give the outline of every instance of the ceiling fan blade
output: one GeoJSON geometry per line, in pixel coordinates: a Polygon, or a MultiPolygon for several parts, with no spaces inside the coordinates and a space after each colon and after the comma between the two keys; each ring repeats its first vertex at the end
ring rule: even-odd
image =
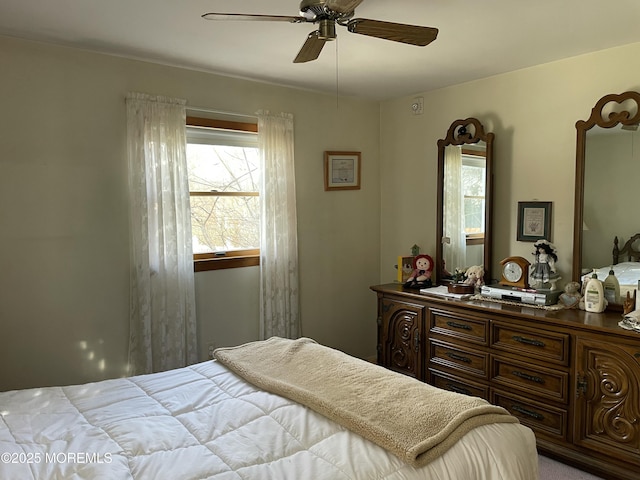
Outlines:
{"type": "Polygon", "coordinates": [[[222,13],[211,13],[202,14],[202,18],[209,20],[214,20],[218,21],[222,20],[251,21],[277,21],[293,23],[301,23],[309,21],[301,16],[290,16],[270,15],[248,14],[222,13]]]}
{"type": "Polygon", "coordinates": [[[351,20],[347,23],[347,27],[350,32],[389,40],[419,46],[425,46],[432,42],[436,39],[438,32],[437,28],[410,25],[366,19],[357,18],[351,20]]]}
{"type": "Polygon", "coordinates": [[[309,35],[295,59],[293,63],[304,63],[309,61],[316,60],[319,56],[327,40],[319,37],[319,31],[314,31],[309,35]]]}
{"type": "Polygon", "coordinates": [[[347,14],[353,12],[357,6],[361,4],[363,0],[326,0],[325,5],[326,7],[335,12],[347,14]]]}

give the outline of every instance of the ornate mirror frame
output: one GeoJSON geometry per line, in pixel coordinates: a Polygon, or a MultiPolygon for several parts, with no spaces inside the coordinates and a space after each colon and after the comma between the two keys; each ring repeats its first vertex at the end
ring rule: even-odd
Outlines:
{"type": "MultiPolygon", "coordinates": [[[[585,121],[580,120],[576,122],[577,137],[576,156],[575,192],[574,215],[574,230],[572,280],[580,280],[582,267],[585,178],[586,133],[592,128],[598,126],[606,129],[613,128],[619,125],[637,125],[640,121],[640,92],[628,91],[621,94],[608,94],[601,98],[592,109],[589,119],[585,121]],[[625,102],[636,102],[636,113],[632,115],[628,110],[616,111],[611,109],[616,106],[620,107],[625,102]]],[[[612,243],[614,234],[612,234],[612,243]]]]}
{"type": "Polygon", "coordinates": [[[476,144],[481,141],[485,142],[486,152],[485,203],[485,222],[483,264],[485,271],[484,279],[489,279],[492,259],[492,223],[493,217],[492,213],[493,183],[493,144],[494,136],[493,132],[485,133],[482,123],[477,118],[468,118],[454,121],[449,128],[445,138],[438,140],[437,215],[436,267],[436,280],[438,284],[449,283],[443,277],[443,264],[444,260],[443,253],[444,215],[444,170],[445,148],[450,145],[462,146],[476,144]]]}

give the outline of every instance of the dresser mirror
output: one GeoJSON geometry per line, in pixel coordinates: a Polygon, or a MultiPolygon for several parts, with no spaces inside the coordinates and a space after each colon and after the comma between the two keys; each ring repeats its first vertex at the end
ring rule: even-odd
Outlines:
{"type": "Polygon", "coordinates": [[[437,226],[436,267],[436,281],[441,284],[453,282],[456,269],[462,270],[475,265],[482,265],[485,270],[485,279],[491,278],[489,273],[492,259],[492,217],[493,133],[485,133],[483,125],[475,118],[454,121],[449,128],[445,138],[438,140],[437,226]]]}
{"type": "MultiPolygon", "coordinates": [[[[640,186],[640,132],[638,128],[640,121],[640,92],[626,92],[621,94],[609,94],[600,99],[594,107],[588,120],[576,122],[577,135],[573,265],[572,278],[578,281],[582,275],[597,269],[599,280],[603,280],[614,263],[613,254],[615,240],[619,250],[640,231],[640,223],[638,219],[638,190],[640,186]]],[[[631,288],[636,286],[633,279],[626,279],[622,272],[628,259],[620,256],[616,271],[623,295],[627,282],[631,288]]]]}

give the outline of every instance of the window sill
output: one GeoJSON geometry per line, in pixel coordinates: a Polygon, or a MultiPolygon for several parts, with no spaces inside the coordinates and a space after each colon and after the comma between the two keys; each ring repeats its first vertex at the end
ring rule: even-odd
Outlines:
{"type": "Polygon", "coordinates": [[[468,235],[466,238],[466,244],[467,246],[474,245],[480,245],[484,244],[484,234],[479,234],[481,235],[468,235]]]}
{"type": "Polygon", "coordinates": [[[215,258],[194,259],[194,272],[198,272],[223,269],[247,267],[252,266],[260,266],[260,255],[247,255],[245,256],[234,256],[215,258]]]}

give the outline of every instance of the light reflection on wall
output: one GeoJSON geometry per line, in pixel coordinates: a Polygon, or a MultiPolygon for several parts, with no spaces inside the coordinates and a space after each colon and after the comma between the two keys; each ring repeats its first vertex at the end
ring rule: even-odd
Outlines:
{"type": "Polygon", "coordinates": [[[101,338],[96,341],[83,340],[77,341],[77,347],[80,354],[80,363],[85,376],[92,381],[97,381],[102,379],[116,377],[116,376],[125,377],[129,376],[130,368],[128,362],[123,364],[121,368],[117,370],[113,368],[109,371],[106,357],[104,353],[105,347],[105,340],[101,338]]]}
{"type": "Polygon", "coordinates": [[[82,340],[78,342],[78,347],[84,360],[83,365],[86,368],[88,364],[90,370],[96,370],[102,373],[104,373],[106,369],[106,361],[102,354],[103,352],[104,340],[99,338],[96,345],[92,345],[88,340],[82,340]]]}

